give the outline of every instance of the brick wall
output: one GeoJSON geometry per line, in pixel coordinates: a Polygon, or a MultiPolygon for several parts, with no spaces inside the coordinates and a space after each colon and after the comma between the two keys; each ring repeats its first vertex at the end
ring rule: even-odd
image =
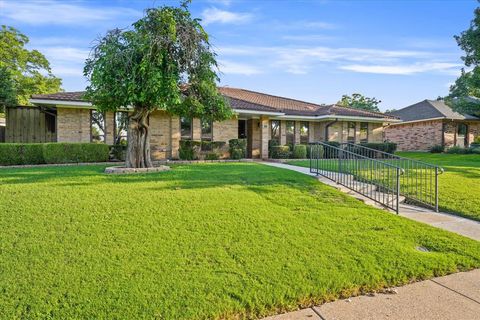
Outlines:
{"type": "Polygon", "coordinates": [[[150,135],[151,156],[153,160],[158,160],[165,159],[170,157],[172,151],[171,144],[171,117],[164,111],[154,111],[149,118],[150,135]]]}
{"type": "Polygon", "coordinates": [[[443,125],[441,120],[437,120],[433,121],[428,121],[405,124],[394,125],[385,127],[384,130],[385,139],[397,143],[399,151],[427,151],[435,145],[440,145],[442,142],[442,129],[443,125]]]}
{"type": "Polygon", "coordinates": [[[222,141],[227,142],[227,144],[230,139],[237,139],[238,137],[238,120],[236,119],[229,119],[231,120],[227,120],[219,122],[214,122],[213,125],[213,140],[216,141],[222,141]]]}
{"type": "Polygon", "coordinates": [[[57,107],[57,142],[90,142],[90,109],[81,109],[67,108],[57,107]]]}

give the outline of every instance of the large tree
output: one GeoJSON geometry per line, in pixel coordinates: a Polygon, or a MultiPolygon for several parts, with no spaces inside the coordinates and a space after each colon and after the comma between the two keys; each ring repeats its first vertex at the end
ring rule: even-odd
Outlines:
{"type": "Polygon", "coordinates": [[[27,105],[29,99],[32,94],[53,93],[57,92],[61,90],[61,79],[56,77],[52,74],[49,62],[42,53],[36,50],[29,50],[24,47],[29,43],[29,38],[13,27],[2,25],[0,31],[0,71],[2,79],[0,87],[0,97],[10,97],[6,100],[6,104],[12,103],[11,96],[13,91],[15,95],[14,102],[23,105],[27,105]]]}
{"type": "Polygon", "coordinates": [[[150,146],[150,132],[148,124],[148,116],[155,110],[165,110],[172,114],[209,120],[223,120],[233,116],[232,110],[218,91],[217,86],[218,81],[216,56],[211,47],[208,36],[200,24],[200,20],[192,18],[186,1],[179,7],[165,6],[146,10],[144,17],[135,23],[127,30],[114,29],[108,32],[93,49],[85,67],[84,72],[90,83],[87,89],[87,97],[101,111],[132,110],[129,119],[126,167],[151,167],[150,146]]]}
{"type": "Polygon", "coordinates": [[[480,8],[476,8],[474,12],[474,19],[472,20],[468,29],[455,36],[456,41],[465,54],[462,58],[466,66],[471,69],[467,73],[463,68],[460,76],[450,88],[450,92],[446,100],[453,108],[460,112],[469,114],[480,115],[480,8]]]}
{"type": "Polygon", "coordinates": [[[351,96],[347,95],[343,95],[340,101],[337,102],[338,105],[364,110],[376,112],[380,112],[378,105],[382,102],[376,98],[372,98],[366,97],[359,93],[353,93],[351,96]]]}
{"type": "Polygon", "coordinates": [[[0,115],[5,111],[5,107],[10,106],[16,105],[17,101],[16,92],[13,80],[11,74],[7,68],[0,66],[0,115]]]}

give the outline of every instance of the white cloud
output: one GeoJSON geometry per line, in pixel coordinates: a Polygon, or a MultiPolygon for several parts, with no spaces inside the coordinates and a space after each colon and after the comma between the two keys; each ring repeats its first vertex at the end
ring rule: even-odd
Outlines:
{"type": "Polygon", "coordinates": [[[307,41],[305,42],[313,41],[317,41],[332,40],[333,38],[334,37],[318,34],[301,34],[299,35],[286,35],[282,37],[282,39],[290,41],[307,41]]]}
{"type": "Polygon", "coordinates": [[[447,74],[457,74],[461,64],[453,61],[449,55],[435,52],[412,50],[392,50],[365,48],[336,48],[321,46],[273,46],[269,47],[236,46],[232,47],[221,47],[218,51],[220,57],[234,60],[243,57],[247,58],[252,65],[263,71],[272,69],[294,74],[306,74],[320,66],[327,66],[331,69],[338,69],[364,73],[395,74],[412,75],[410,74],[440,72],[447,74]]]}
{"type": "Polygon", "coordinates": [[[436,63],[420,63],[397,65],[345,65],[340,67],[340,69],[363,73],[387,74],[394,75],[408,75],[427,72],[443,72],[449,74],[453,72],[458,72],[458,68],[462,65],[461,64],[442,62],[438,62],[436,63]]]}
{"type": "Polygon", "coordinates": [[[83,64],[88,57],[89,53],[89,50],[71,47],[60,47],[57,46],[53,47],[38,47],[36,48],[50,60],[48,61],[54,61],[59,62],[57,61],[68,62],[81,63],[83,64]]]}
{"type": "Polygon", "coordinates": [[[225,6],[229,6],[232,2],[232,0],[208,0],[208,2],[216,4],[224,5],[225,6]]]}
{"type": "Polygon", "coordinates": [[[93,23],[104,22],[126,18],[138,18],[142,13],[133,9],[121,7],[102,7],[94,8],[75,3],[68,3],[50,0],[40,0],[38,1],[0,1],[0,16],[6,19],[33,25],[75,25],[88,26],[93,23]]]}
{"type": "Polygon", "coordinates": [[[251,65],[225,60],[221,60],[217,63],[219,63],[219,68],[222,73],[227,74],[237,74],[250,76],[251,75],[259,74],[261,73],[261,69],[251,65]]]}
{"type": "Polygon", "coordinates": [[[240,24],[248,22],[252,20],[253,15],[249,13],[241,13],[223,10],[214,7],[203,10],[202,15],[202,21],[205,26],[212,23],[221,23],[240,24]]]}

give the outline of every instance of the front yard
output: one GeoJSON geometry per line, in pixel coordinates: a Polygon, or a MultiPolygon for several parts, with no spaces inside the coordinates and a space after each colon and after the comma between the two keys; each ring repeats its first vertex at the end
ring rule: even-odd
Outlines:
{"type": "MultiPolygon", "coordinates": [[[[480,221],[480,155],[470,154],[466,155],[452,154],[436,154],[421,152],[397,152],[398,155],[426,162],[440,166],[445,169],[445,173],[439,175],[439,198],[440,210],[480,221]]],[[[309,160],[292,160],[287,163],[289,164],[306,167],[309,167],[309,160]]]]}
{"type": "MultiPolygon", "coordinates": [[[[480,243],[367,206],[303,174],[251,163],[176,166],[173,171],[143,175],[117,176],[102,174],[104,166],[78,166],[0,170],[0,318],[123,318],[193,319],[255,317],[304,306],[356,293],[480,266],[480,243]],[[418,251],[417,246],[427,247],[429,252],[418,251]]],[[[457,182],[458,187],[469,188],[462,182],[457,182]]]]}

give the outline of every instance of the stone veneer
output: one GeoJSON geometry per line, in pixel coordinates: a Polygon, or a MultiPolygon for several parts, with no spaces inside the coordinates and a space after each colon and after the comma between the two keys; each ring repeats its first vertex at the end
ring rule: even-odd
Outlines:
{"type": "Polygon", "coordinates": [[[67,108],[57,107],[57,142],[90,142],[91,138],[90,131],[90,109],[67,108]]]}

